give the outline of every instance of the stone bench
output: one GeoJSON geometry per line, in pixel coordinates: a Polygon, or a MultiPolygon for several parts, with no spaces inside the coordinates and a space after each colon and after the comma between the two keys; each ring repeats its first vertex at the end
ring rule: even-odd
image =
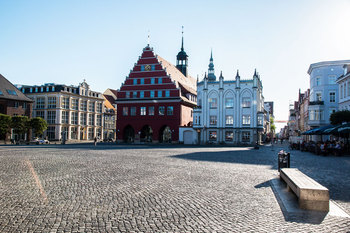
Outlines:
{"type": "Polygon", "coordinates": [[[323,211],[329,211],[329,190],[323,186],[318,183],[314,180],[298,170],[294,168],[282,168],[280,174],[280,178],[286,182],[289,192],[291,189],[295,193],[299,200],[299,206],[301,209],[323,211]]]}

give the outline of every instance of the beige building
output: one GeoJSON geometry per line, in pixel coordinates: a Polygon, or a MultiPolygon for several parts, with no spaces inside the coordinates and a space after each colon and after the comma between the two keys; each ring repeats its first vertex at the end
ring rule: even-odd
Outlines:
{"type": "Polygon", "coordinates": [[[34,101],[33,110],[33,117],[41,117],[46,120],[48,124],[48,128],[44,135],[46,137],[50,140],[92,140],[97,137],[102,139],[103,133],[104,98],[100,92],[91,91],[89,85],[84,81],[77,86],[70,86],[50,83],[39,86],[30,86],[24,85],[19,87],[21,91],[34,101]]]}

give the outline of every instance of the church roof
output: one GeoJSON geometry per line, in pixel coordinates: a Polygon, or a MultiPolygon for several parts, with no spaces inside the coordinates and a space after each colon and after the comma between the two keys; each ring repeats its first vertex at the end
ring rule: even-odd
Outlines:
{"type": "Polygon", "coordinates": [[[197,95],[196,88],[196,79],[190,76],[186,77],[172,64],[163,58],[159,56],[157,56],[157,58],[161,64],[164,69],[166,69],[167,74],[169,75],[171,79],[177,83],[181,89],[181,92],[184,93],[190,93],[196,95],[197,95]]]}
{"type": "Polygon", "coordinates": [[[20,101],[33,102],[33,100],[32,100],[25,95],[9,81],[3,76],[0,73],[0,99],[8,99],[20,101]]]}

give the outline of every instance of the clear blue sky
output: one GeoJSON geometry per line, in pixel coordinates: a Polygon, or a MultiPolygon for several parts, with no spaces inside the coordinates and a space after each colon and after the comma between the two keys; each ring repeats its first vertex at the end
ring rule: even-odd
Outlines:
{"type": "Polygon", "coordinates": [[[54,1],[0,0],[0,73],[16,84],[41,84],[50,82],[77,85],[85,78],[93,90],[102,92],[108,88],[118,89],[147,43],[147,35],[150,30],[151,44],[157,54],[174,63],[181,44],[181,26],[185,26],[185,49],[189,57],[189,73],[193,76],[202,75],[208,68],[210,49],[213,48],[214,62],[217,76],[222,69],[225,79],[234,79],[236,68],[240,70],[241,78],[246,79],[251,78],[256,67],[263,81],[265,101],[275,101],[275,118],[282,120],[288,118],[288,105],[290,100],[296,100],[299,88],[304,92],[309,86],[307,71],[309,65],[318,61],[350,59],[349,0],[332,0],[286,1],[273,0],[239,1],[119,1],[60,0],[54,1]]]}

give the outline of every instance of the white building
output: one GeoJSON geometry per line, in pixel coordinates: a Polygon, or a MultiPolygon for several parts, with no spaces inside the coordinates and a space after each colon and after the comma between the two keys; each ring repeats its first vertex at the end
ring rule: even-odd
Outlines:
{"type": "Polygon", "coordinates": [[[350,110],[350,65],[344,65],[344,73],[339,78],[338,76],[337,82],[339,86],[338,94],[339,93],[340,93],[339,98],[339,110],[350,110]]]}
{"type": "Polygon", "coordinates": [[[245,144],[254,144],[261,141],[261,135],[263,131],[264,123],[264,99],[262,91],[263,87],[259,75],[255,72],[252,79],[245,80],[241,80],[238,71],[235,80],[225,80],[221,73],[218,81],[215,79],[213,59],[211,55],[208,73],[201,82],[197,83],[197,103],[198,107],[194,109],[193,124],[193,128],[197,131],[199,143],[203,144],[210,143],[245,144]]]}
{"type": "Polygon", "coordinates": [[[339,61],[330,61],[322,62],[311,64],[308,70],[308,74],[310,75],[310,100],[308,108],[309,114],[309,119],[308,123],[311,128],[316,128],[328,125],[330,124],[330,115],[338,110],[338,99],[345,99],[349,92],[348,89],[348,84],[340,80],[338,83],[341,83],[339,88],[337,82],[338,77],[344,74],[344,65],[350,65],[350,60],[341,60],[339,61]],[[340,91],[338,93],[338,88],[340,91]]]}
{"type": "Polygon", "coordinates": [[[49,140],[62,140],[63,136],[67,140],[93,140],[95,136],[102,138],[103,134],[103,125],[104,99],[101,93],[93,91],[91,91],[89,85],[84,81],[78,85],[80,86],[70,86],[50,83],[39,86],[28,86],[26,85],[18,86],[21,91],[34,101],[33,108],[33,117],[40,117],[46,120],[48,124],[48,128],[44,134],[45,138],[47,136],[49,140]]]}

